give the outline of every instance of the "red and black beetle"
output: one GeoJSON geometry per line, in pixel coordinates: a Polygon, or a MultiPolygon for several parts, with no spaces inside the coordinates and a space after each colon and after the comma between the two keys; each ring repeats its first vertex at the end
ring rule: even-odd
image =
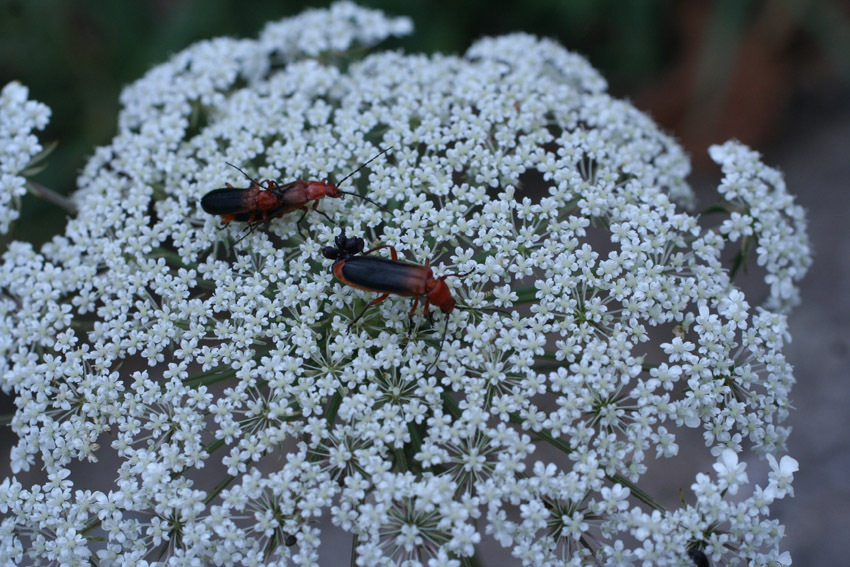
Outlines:
{"type": "MultiPolygon", "coordinates": [[[[339,281],[356,288],[382,294],[370,301],[349,325],[353,326],[371,306],[379,304],[391,295],[414,297],[414,303],[408,315],[411,320],[421,297],[424,297],[424,315],[428,316],[430,305],[436,305],[446,316],[446,322],[440,343],[440,352],[446,336],[448,327],[448,315],[455,309],[472,310],[468,307],[458,306],[446,283],[448,277],[463,277],[473,272],[447,274],[438,278],[434,276],[427,260],[424,266],[399,261],[396,250],[392,246],[384,245],[362,252],[365,246],[362,238],[347,238],[341,228],[340,234],[334,238],[336,246],[325,247],[321,252],[325,257],[334,261],[332,272],[339,281]],[[392,259],[369,256],[372,252],[389,247],[392,259]]],[[[490,308],[477,308],[478,310],[504,312],[500,309],[490,308]]],[[[437,362],[436,358],[426,371],[437,362]]]]}
{"type": "Polygon", "coordinates": [[[228,164],[243,173],[251,181],[247,188],[236,188],[227,182],[226,187],[212,190],[201,198],[201,207],[206,213],[222,216],[223,226],[232,221],[248,222],[248,234],[263,223],[298,209],[304,210],[296,224],[300,233],[300,224],[309,210],[308,205],[312,200],[314,210],[333,222],[325,213],[317,210],[319,200],[325,197],[338,198],[344,194],[353,195],[379,206],[374,201],[356,193],[339,190],[339,185],[391,148],[386,148],[344,178],[337,184],[330,183],[326,178],[321,181],[296,180],[282,185],[273,180],[259,180],[252,178],[238,167],[228,164]]]}
{"type": "Polygon", "coordinates": [[[364,240],[360,238],[347,238],[342,230],[335,240],[336,247],[325,247],[322,252],[325,257],[334,261],[332,270],[335,277],[342,282],[356,288],[382,294],[377,298],[369,302],[357,317],[352,321],[351,326],[360,319],[369,307],[379,304],[391,295],[414,297],[414,303],[409,315],[411,319],[420,299],[424,295],[424,315],[428,316],[429,307],[432,303],[447,315],[454,310],[456,303],[444,281],[449,277],[461,277],[468,274],[448,274],[439,278],[435,278],[428,262],[423,266],[399,261],[396,250],[391,246],[380,246],[364,252],[364,240]],[[392,259],[368,256],[373,252],[386,248],[390,249],[392,259]]]}

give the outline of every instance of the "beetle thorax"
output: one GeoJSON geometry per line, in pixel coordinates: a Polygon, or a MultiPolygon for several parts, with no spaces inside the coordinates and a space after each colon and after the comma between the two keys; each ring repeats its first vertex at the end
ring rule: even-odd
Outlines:
{"type": "Polygon", "coordinates": [[[433,280],[433,286],[429,285],[430,288],[427,295],[429,302],[440,308],[443,313],[450,313],[454,308],[456,303],[449,290],[444,278],[433,280]]]}
{"type": "Polygon", "coordinates": [[[279,206],[279,199],[273,191],[263,190],[256,190],[252,196],[254,201],[253,208],[260,211],[264,211],[275,208],[279,206]]]}
{"type": "Polygon", "coordinates": [[[342,196],[339,189],[336,185],[330,183],[326,180],[322,180],[321,182],[311,181],[307,184],[306,191],[308,200],[316,200],[325,197],[330,197],[334,198],[342,196]]]}

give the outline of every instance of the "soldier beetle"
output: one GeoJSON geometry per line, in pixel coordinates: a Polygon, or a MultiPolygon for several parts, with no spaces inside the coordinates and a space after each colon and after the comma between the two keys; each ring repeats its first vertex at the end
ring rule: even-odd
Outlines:
{"type": "Polygon", "coordinates": [[[212,190],[201,198],[201,207],[206,213],[222,216],[222,226],[232,221],[247,222],[247,233],[240,240],[252,232],[262,224],[300,208],[304,212],[295,224],[301,234],[301,222],[309,211],[308,204],[313,201],[312,209],[325,217],[333,224],[333,220],[325,213],[317,210],[319,200],[325,197],[338,198],[344,195],[353,195],[381,207],[370,199],[355,192],[340,191],[339,186],[374,160],[391,149],[391,147],[383,150],[345,177],[336,185],[326,179],[315,181],[296,180],[282,185],[275,181],[267,179],[262,181],[252,178],[240,168],[228,163],[248,178],[251,184],[245,188],[237,188],[226,182],[226,187],[212,190]]]}
{"type": "MultiPolygon", "coordinates": [[[[463,277],[473,272],[449,274],[435,278],[427,260],[424,266],[399,261],[397,252],[392,246],[384,245],[363,252],[365,246],[363,238],[347,238],[342,229],[335,239],[336,246],[325,247],[322,251],[323,256],[334,261],[332,272],[339,281],[355,288],[382,294],[370,301],[349,325],[353,326],[365,313],[369,308],[382,302],[392,295],[414,297],[413,305],[408,315],[411,320],[421,298],[424,297],[424,315],[428,317],[430,304],[438,307],[446,316],[446,323],[440,343],[441,351],[448,327],[448,315],[455,309],[470,309],[457,305],[446,283],[448,277],[463,277]],[[374,252],[386,248],[390,250],[392,259],[368,256],[374,252]]],[[[436,362],[436,358],[429,368],[436,362]]]]}

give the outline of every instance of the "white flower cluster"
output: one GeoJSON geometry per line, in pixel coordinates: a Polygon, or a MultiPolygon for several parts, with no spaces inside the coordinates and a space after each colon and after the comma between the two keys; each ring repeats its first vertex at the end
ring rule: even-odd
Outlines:
{"type": "Polygon", "coordinates": [[[748,244],[742,244],[742,249],[747,252],[754,238],[759,265],[766,269],[765,281],[770,285],[770,294],[765,306],[776,310],[785,309],[799,302],[799,291],[796,284],[806,273],[811,263],[811,255],[807,237],[805,212],[801,206],[794,204],[794,198],[787,193],[783,177],[780,173],[762,164],[758,153],[735,141],[710,148],[710,154],[713,160],[722,166],[724,177],[717,190],[728,204],[731,216],[720,225],[720,232],[733,242],[740,239],[748,244]]]}
{"type": "Polygon", "coordinates": [[[606,94],[604,80],[582,59],[550,41],[519,34],[477,42],[463,57],[377,53],[353,60],[347,51],[409,30],[410,22],[342,3],[269,26],[258,41],[215,40],[190,47],[124,91],[119,135],[92,157],[79,181],[77,218],[40,252],[17,242],[6,251],[0,273],[0,373],[3,391],[15,397],[13,469],[44,467],[49,477],[42,483],[6,478],[0,486],[0,565],[22,561],[116,565],[316,565],[323,547],[322,521],[352,534],[354,561],[361,566],[467,566],[485,537],[503,546],[523,565],[685,565],[696,548],[726,565],[788,563],[778,548],[784,529],[769,513],[771,502],[790,493],[796,462],[783,455],[792,372],[782,353],[787,331],[784,315],[751,306],[719,261],[725,244],[749,230],[758,235],[764,267],[780,281],[778,298],[788,299],[809,258],[801,213],[782,209],[775,197],[780,178],[744,151],[728,145],[721,162],[739,188],[725,196],[751,218],[704,229],[689,212],[688,162],[676,144],[635,108],[606,94]],[[373,247],[391,244],[409,262],[430,263],[436,276],[470,272],[448,282],[459,307],[430,321],[404,297],[391,297],[350,322],[375,295],[335,281],[322,251],[342,229],[373,247]],[[370,198],[322,199],[316,206],[336,223],[309,211],[299,237],[296,210],[247,235],[237,221],[225,227],[198,207],[201,195],[226,183],[249,185],[229,162],[264,180],[339,179],[388,146],[390,152],[353,177],[345,188],[370,198]],[[681,508],[663,508],[679,494],[649,495],[639,487],[650,459],[675,467],[680,431],[697,426],[717,461],[714,475],[699,473],[681,508]],[[737,458],[748,451],[766,455],[772,470],[766,485],[744,495],[748,478],[737,458]],[[72,461],[102,477],[102,490],[77,490],[69,468],[72,461]],[[763,226],[774,216],[795,221],[763,226]]]}
{"type": "Polygon", "coordinates": [[[42,149],[33,131],[43,129],[49,121],[50,111],[47,106],[36,101],[28,100],[28,89],[19,83],[11,81],[0,92],[0,233],[7,234],[11,225],[19,216],[19,200],[26,192],[26,179],[20,174],[26,169],[30,162],[42,149]]]}

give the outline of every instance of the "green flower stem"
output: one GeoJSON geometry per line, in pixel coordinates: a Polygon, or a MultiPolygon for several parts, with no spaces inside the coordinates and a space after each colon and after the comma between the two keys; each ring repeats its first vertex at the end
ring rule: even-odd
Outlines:
{"type": "Polygon", "coordinates": [[[545,351],[544,353],[536,356],[538,358],[555,362],[562,364],[565,362],[562,360],[558,360],[555,352],[551,351],[545,351]]]}
{"type": "Polygon", "coordinates": [[[639,501],[651,508],[662,512],[666,511],[665,507],[656,501],[648,494],[626,478],[617,473],[613,475],[606,475],[606,478],[611,482],[620,484],[630,489],[630,493],[639,501]]]}
{"type": "Polygon", "coordinates": [[[350,567],[357,567],[357,553],[358,537],[355,532],[352,539],[352,544],[350,562],[350,567]]]}
{"type": "Polygon", "coordinates": [[[750,236],[744,236],[741,241],[741,245],[736,255],[732,261],[732,265],[729,271],[730,280],[734,280],[735,276],[742,267],[746,268],[746,262],[753,248],[756,241],[754,237],[750,236]]]}
{"type": "Polygon", "coordinates": [[[448,392],[444,390],[441,395],[442,401],[443,399],[444,409],[449,413],[456,419],[461,417],[462,413],[456,401],[450,396],[448,392]]]}
{"type": "Polygon", "coordinates": [[[44,199],[66,210],[69,214],[76,215],[77,213],[77,206],[69,199],[52,190],[47,188],[40,184],[27,179],[26,186],[29,191],[36,196],[44,199]]]}
{"type": "MultiPolygon", "coordinates": [[[[160,247],[152,249],[149,255],[152,258],[157,258],[161,257],[165,259],[168,264],[189,269],[196,267],[184,263],[180,255],[173,251],[160,247]]],[[[212,283],[205,284],[204,280],[198,280],[198,285],[210,289],[214,289],[217,287],[212,283]]]]}
{"type": "Polygon", "coordinates": [[[329,428],[332,427],[334,421],[335,421],[342,399],[342,395],[336,390],[329,400],[328,405],[325,411],[326,418],[329,428]]]}
{"type": "Polygon", "coordinates": [[[395,469],[401,472],[406,472],[410,470],[410,467],[406,456],[403,449],[397,448],[393,450],[395,457],[395,462],[396,466],[395,469]]]}
{"type": "Polygon", "coordinates": [[[515,304],[521,304],[534,303],[538,300],[536,296],[538,289],[532,285],[530,286],[523,286],[519,288],[513,288],[512,291],[517,294],[518,299],[512,302],[515,304]]]}
{"type": "Polygon", "coordinates": [[[407,445],[405,449],[411,460],[419,452],[421,448],[423,437],[422,432],[418,424],[410,422],[407,427],[411,437],[411,441],[407,445]]]}
{"type": "Polygon", "coordinates": [[[231,484],[235,477],[231,475],[227,475],[208,495],[204,500],[204,504],[208,505],[225,489],[231,484]]]}
{"type": "Polygon", "coordinates": [[[221,371],[213,368],[213,370],[190,376],[184,380],[184,384],[191,386],[205,385],[208,386],[216,383],[234,378],[237,372],[231,369],[221,371]]]}
{"type": "Polygon", "coordinates": [[[459,558],[460,562],[463,567],[480,567],[481,565],[480,557],[478,555],[477,545],[472,556],[468,557],[463,557],[459,558]]]}

